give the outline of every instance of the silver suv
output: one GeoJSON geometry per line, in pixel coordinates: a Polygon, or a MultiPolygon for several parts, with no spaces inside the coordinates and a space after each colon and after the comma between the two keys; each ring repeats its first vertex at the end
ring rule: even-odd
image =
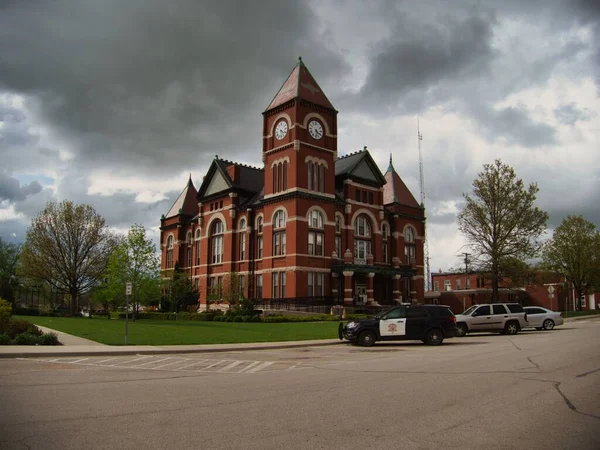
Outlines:
{"type": "Polygon", "coordinates": [[[457,336],[463,336],[468,333],[477,332],[500,332],[511,335],[517,334],[522,328],[528,326],[527,315],[524,309],[518,303],[495,303],[493,304],[487,304],[473,305],[461,314],[456,315],[457,330],[458,328],[457,336]]]}

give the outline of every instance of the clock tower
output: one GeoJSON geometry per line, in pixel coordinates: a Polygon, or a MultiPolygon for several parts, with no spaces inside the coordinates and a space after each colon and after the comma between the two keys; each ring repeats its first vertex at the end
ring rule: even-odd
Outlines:
{"type": "Polygon", "coordinates": [[[265,186],[264,193],[265,199],[291,192],[305,192],[321,197],[334,196],[335,186],[335,161],[337,157],[337,112],[309,71],[300,57],[298,62],[263,114],[263,160],[265,164],[265,186]]]}

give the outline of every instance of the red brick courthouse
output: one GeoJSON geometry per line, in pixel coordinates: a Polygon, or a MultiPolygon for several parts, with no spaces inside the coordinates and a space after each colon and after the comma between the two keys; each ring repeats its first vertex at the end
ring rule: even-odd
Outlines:
{"type": "Polygon", "coordinates": [[[423,302],[423,283],[425,219],[424,211],[394,169],[391,158],[384,176],[366,149],[338,157],[336,110],[300,59],[263,114],[262,168],[255,168],[215,157],[198,191],[190,180],[167,214],[161,218],[162,273],[167,276],[176,264],[190,276],[199,293],[200,309],[205,309],[207,298],[215,299],[234,273],[240,291],[247,298],[260,299],[261,303],[301,302],[320,305],[339,304],[351,305],[390,304],[397,302],[423,302]]]}

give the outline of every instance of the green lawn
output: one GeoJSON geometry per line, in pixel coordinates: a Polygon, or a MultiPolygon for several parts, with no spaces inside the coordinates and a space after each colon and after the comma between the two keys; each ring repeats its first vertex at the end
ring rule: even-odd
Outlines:
{"type": "Polygon", "coordinates": [[[562,311],[561,313],[563,317],[575,317],[593,315],[600,314],[600,310],[585,310],[581,311],[567,311],[569,312],[562,311]]]}
{"type": "MultiPolygon", "coordinates": [[[[178,321],[139,320],[134,322],[129,319],[128,334],[128,345],[158,345],[215,344],[261,342],[270,342],[337,338],[338,322],[286,323],[257,323],[178,321]]],[[[124,345],[125,320],[109,320],[105,318],[67,318],[24,316],[12,316],[20,319],[24,319],[36,324],[109,345],[124,345]]]]}

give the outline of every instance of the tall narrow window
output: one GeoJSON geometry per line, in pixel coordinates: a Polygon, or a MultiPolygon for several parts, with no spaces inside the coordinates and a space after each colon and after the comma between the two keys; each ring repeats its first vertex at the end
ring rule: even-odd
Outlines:
{"type": "Polygon", "coordinates": [[[317,210],[311,210],[308,216],[308,224],[309,228],[308,237],[308,254],[315,256],[324,256],[324,232],[323,234],[324,221],[323,214],[317,210]]]}
{"type": "Polygon", "coordinates": [[[283,168],[283,190],[287,190],[287,175],[288,165],[287,161],[284,161],[282,166],[283,168]]]}
{"type": "Polygon", "coordinates": [[[382,224],[382,238],[383,242],[382,247],[382,259],[384,263],[388,263],[389,261],[388,246],[388,239],[389,233],[387,224],[382,224]]]}
{"type": "Polygon", "coordinates": [[[316,164],[314,164],[313,171],[313,190],[315,191],[319,191],[319,166],[316,164]]]}
{"type": "Polygon", "coordinates": [[[278,184],[277,169],[277,165],[273,165],[272,169],[273,187],[273,193],[275,193],[279,190],[277,188],[278,184]]]}
{"type": "Polygon", "coordinates": [[[415,262],[416,258],[415,233],[414,229],[409,226],[405,230],[404,236],[405,244],[405,262],[408,264],[415,262]]]}
{"type": "Polygon", "coordinates": [[[277,299],[275,298],[279,298],[279,273],[277,272],[272,272],[272,298],[277,299]]]}
{"type": "Polygon", "coordinates": [[[256,223],[257,235],[257,243],[256,258],[258,259],[262,259],[263,257],[263,217],[259,216],[256,223]]]}
{"type": "Polygon", "coordinates": [[[196,265],[200,265],[200,244],[201,232],[199,228],[197,231],[196,229],[195,240],[195,249],[196,261],[196,265]]]}
{"type": "Polygon", "coordinates": [[[238,282],[239,293],[239,297],[242,298],[245,296],[245,275],[239,275],[238,282]]]}
{"type": "Polygon", "coordinates": [[[313,165],[312,161],[308,161],[307,163],[308,181],[308,190],[312,190],[312,184],[313,186],[312,179],[313,165]]]}
{"type": "Polygon", "coordinates": [[[324,172],[325,168],[323,164],[319,165],[319,190],[320,192],[324,192],[324,172]]]}
{"type": "Polygon", "coordinates": [[[240,261],[244,261],[246,258],[246,221],[245,219],[241,219],[238,232],[239,234],[239,241],[240,257],[240,261]]]}
{"type": "Polygon", "coordinates": [[[364,264],[369,254],[371,254],[371,225],[367,215],[360,215],[355,219],[354,230],[354,257],[359,260],[360,263],[364,264]]]}
{"type": "Polygon", "coordinates": [[[256,296],[258,299],[262,299],[263,295],[263,278],[262,274],[258,274],[256,277],[256,296]]]}
{"type": "Polygon", "coordinates": [[[174,239],[172,235],[171,235],[167,238],[166,249],[167,247],[166,256],[166,268],[168,269],[173,268],[173,257],[174,239]]]}
{"type": "Polygon", "coordinates": [[[213,224],[211,228],[211,258],[212,264],[218,264],[223,262],[223,232],[224,234],[223,224],[220,220],[216,220],[213,224]]]}
{"type": "Polygon", "coordinates": [[[280,297],[282,298],[286,298],[286,272],[280,272],[280,297]]]}
{"type": "Polygon", "coordinates": [[[273,256],[280,256],[286,254],[286,241],[285,218],[285,214],[283,210],[278,210],[275,214],[273,220],[273,256]]]}

